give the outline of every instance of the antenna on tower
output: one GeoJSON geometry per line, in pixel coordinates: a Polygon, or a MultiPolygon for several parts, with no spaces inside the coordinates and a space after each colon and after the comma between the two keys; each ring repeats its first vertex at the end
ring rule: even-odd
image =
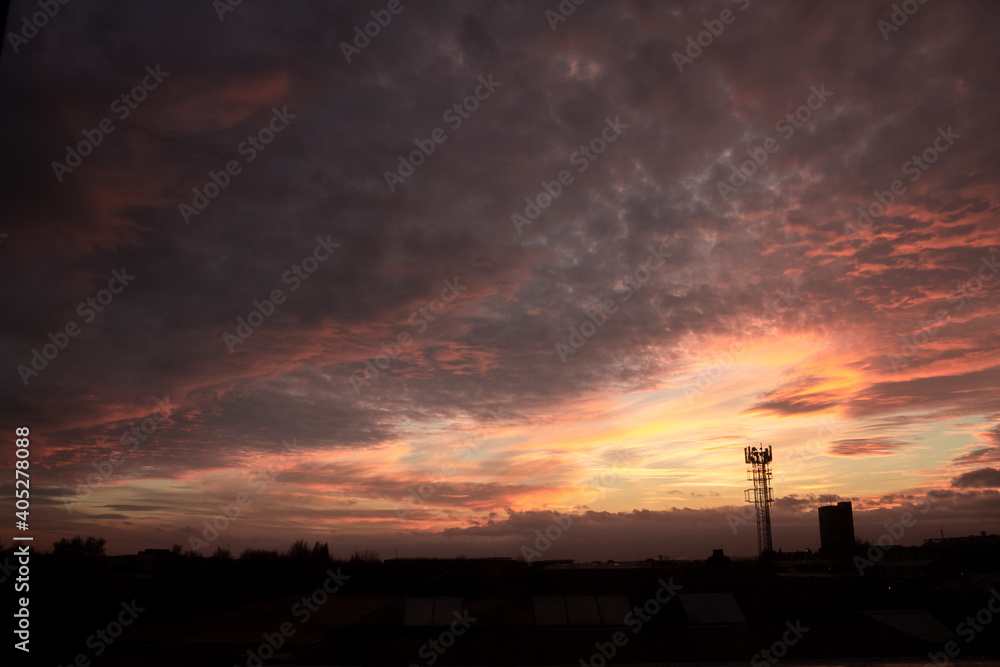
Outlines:
{"type": "Polygon", "coordinates": [[[756,512],[758,552],[761,560],[768,559],[773,551],[769,505],[774,501],[770,482],[772,475],[770,466],[772,459],[772,449],[769,445],[766,449],[761,443],[761,448],[751,447],[745,447],[745,462],[751,466],[746,478],[753,481],[754,488],[745,490],[745,501],[754,503],[756,512]]]}

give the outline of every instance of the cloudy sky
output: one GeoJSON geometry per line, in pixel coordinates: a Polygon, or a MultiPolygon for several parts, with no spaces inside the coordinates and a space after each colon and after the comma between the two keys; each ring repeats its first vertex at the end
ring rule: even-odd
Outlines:
{"type": "MultiPolygon", "coordinates": [[[[209,553],[219,546],[285,547],[299,537],[327,541],[338,556],[363,547],[391,555],[516,555],[546,529],[558,536],[545,557],[598,558],[705,557],[714,546],[738,556],[756,553],[753,525],[743,522],[746,445],[774,447],[774,545],[786,550],[818,547],[817,506],[851,499],[860,537],[874,539],[914,503],[926,510],[901,541],[1000,530],[999,266],[1000,100],[997,67],[1000,9],[992,2],[916,5],[894,12],[892,3],[700,2],[542,3],[244,2],[234,8],[222,1],[69,3],[47,18],[32,1],[11,3],[0,62],[2,162],[0,422],[10,441],[18,425],[31,429],[31,532],[42,545],[66,535],[103,535],[112,554],[177,544],[209,553]]],[[[13,506],[13,446],[2,450],[4,504],[13,506]]]]}

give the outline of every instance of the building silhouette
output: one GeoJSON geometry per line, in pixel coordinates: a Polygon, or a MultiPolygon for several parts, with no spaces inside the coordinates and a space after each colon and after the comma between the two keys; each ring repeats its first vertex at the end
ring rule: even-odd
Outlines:
{"type": "Polygon", "coordinates": [[[848,500],[835,505],[823,506],[818,508],[820,532],[821,551],[824,555],[833,556],[849,555],[854,548],[855,540],[852,505],[848,500]]]}

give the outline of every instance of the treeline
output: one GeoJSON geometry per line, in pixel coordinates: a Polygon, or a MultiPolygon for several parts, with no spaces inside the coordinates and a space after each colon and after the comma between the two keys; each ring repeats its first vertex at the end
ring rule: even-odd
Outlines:
{"type": "MultiPolygon", "coordinates": [[[[238,559],[245,561],[275,561],[285,559],[295,561],[318,562],[334,562],[339,560],[331,556],[328,543],[316,541],[311,547],[307,541],[299,539],[286,551],[246,548],[239,554],[238,559]]],[[[382,562],[378,552],[370,549],[352,551],[346,562],[354,564],[373,564],[382,562]]],[[[230,549],[219,546],[209,557],[223,560],[235,558],[230,549]]],[[[190,550],[182,551],[181,545],[173,545],[172,554],[186,557],[203,557],[200,553],[190,550]]]]}
{"type": "MultiPolygon", "coordinates": [[[[235,558],[230,549],[225,547],[219,547],[208,557],[196,550],[186,549],[180,544],[173,545],[169,552],[171,557],[192,559],[199,558],[210,558],[220,560],[263,561],[275,561],[288,560],[300,562],[326,563],[343,562],[354,564],[376,564],[382,562],[378,552],[370,549],[355,550],[345,559],[337,559],[330,554],[328,542],[315,541],[311,547],[307,540],[300,539],[295,542],[285,551],[250,548],[246,548],[235,558]]],[[[54,543],[52,551],[38,550],[36,554],[72,559],[93,559],[106,557],[106,540],[102,537],[87,537],[78,536],[71,538],[64,538],[54,543]]],[[[0,542],[0,556],[6,556],[12,553],[14,547],[6,547],[0,542]]]]}

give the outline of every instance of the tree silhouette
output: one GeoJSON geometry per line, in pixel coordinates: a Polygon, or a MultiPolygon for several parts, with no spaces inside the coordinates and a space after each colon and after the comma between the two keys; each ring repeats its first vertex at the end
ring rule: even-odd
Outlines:
{"type": "Polygon", "coordinates": [[[68,540],[64,538],[60,540],[53,545],[53,554],[60,557],[77,558],[97,558],[105,556],[105,548],[106,540],[102,538],[87,537],[85,541],[80,535],[68,540]]]}

